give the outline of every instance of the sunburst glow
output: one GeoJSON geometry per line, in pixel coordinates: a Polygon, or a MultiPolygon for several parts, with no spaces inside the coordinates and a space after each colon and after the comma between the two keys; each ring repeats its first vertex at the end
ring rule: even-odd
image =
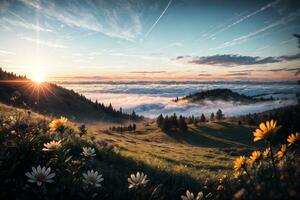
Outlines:
{"type": "Polygon", "coordinates": [[[45,75],[43,72],[37,72],[39,71],[35,72],[30,76],[30,78],[31,80],[38,84],[39,84],[45,81],[46,80],[45,75]]]}

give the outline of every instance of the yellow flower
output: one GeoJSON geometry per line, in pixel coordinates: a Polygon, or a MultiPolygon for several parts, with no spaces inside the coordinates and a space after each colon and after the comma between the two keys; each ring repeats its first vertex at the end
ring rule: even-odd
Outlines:
{"type": "Polygon", "coordinates": [[[268,157],[270,154],[270,148],[266,148],[263,153],[263,155],[264,157],[268,157]]]}
{"type": "Polygon", "coordinates": [[[253,165],[254,162],[261,157],[261,152],[256,150],[257,151],[253,151],[251,157],[250,155],[249,164],[252,165],[253,165]]]}
{"type": "Polygon", "coordinates": [[[286,149],[286,144],[284,144],[281,146],[281,150],[278,151],[276,155],[278,158],[282,158],[286,152],[287,148],[286,149]]]}
{"type": "Polygon", "coordinates": [[[238,179],[238,177],[239,179],[241,175],[242,177],[242,173],[239,171],[235,172],[234,172],[233,176],[234,174],[234,178],[238,179]]]}
{"type": "Polygon", "coordinates": [[[245,166],[246,162],[246,160],[245,156],[241,156],[235,160],[234,163],[234,169],[237,170],[238,170],[245,166]]]}
{"type": "Polygon", "coordinates": [[[66,126],[66,125],[68,121],[68,119],[64,117],[60,117],[62,118],[54,120],[49,124],[50,131],[54,132],[61,129],[65,126],[66,126]]]}
{"type": "Polygon", "coordinates": [[[298,141],[300,141],[300,134],[299,133],[295,133],[290,135],[289,134],[287,141],[289,142],[288,146],[290,146],[294,144],[298,141]]]}
{"type": "Polygon", "coordinates": [[[254,134],[254,142],[264,139],[268,138],[269,137],[272,132],[273,134],[273,132],[276,127],[277,122],[273,120],[269,121],[265,122],[267,123],[262,123],[260,124],[258,130],[257,128],[253,134],[254,134]]]}

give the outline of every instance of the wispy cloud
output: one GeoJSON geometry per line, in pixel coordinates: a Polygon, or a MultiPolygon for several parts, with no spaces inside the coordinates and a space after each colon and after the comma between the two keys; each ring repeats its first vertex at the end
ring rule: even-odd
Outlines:
{"type": "Polygon", "coordinates": [[[203,77],[212,76],[212,74],[205,73],[201,73],[197,75],[203,77]]]}
{"type": "Polygon", "coordinates": [[[32,42],[38,44],[50,47],[57,48],[67,48],[67,46],[57,43],[50,41],[43,40],[36,38],[25,37],[21,37],[21,39],[32,42]]]}
{"type": "Polygon", "coordinates": [[[257,72],[257,71],[261,72],[262,71],[273,72],[288,71],[296,71],[300,70],[300,67],[296,67],[298,68],[281,68],[265,69],[254,69],[238,70],[233,70],[228,72],[235,73],[251,72],[257,72]]]}
{"type": "Polygon", "coordinates": [[[178,47],[183,46],[183,43],[181,42],[173,42],[175,43],[171,43],[171,44],[167,46],[170,47],[178,47]]]}
{"type": "Polygon", "coordinates": [[[38,10],[42,14],[48,17],[56,20],[63,24],[73,28],[77,28],[95,32],[103,34],[110,37],[123,39],[125,40],[134,41],[141,32],[142,26],[139,13],[136,11],[130,3],[126,2],[122,4],[117,4],[113,7],[107,8],[104,4],[97,2],[83,1],[77,4],[70,2],[66,2],[61,5],[56,5],[62,3],[59,1],[40,1],[20,0],[25,4],[38,10]],[[123,16],[128,20],[128,23],[124,24],[123,16]],[[122,13],[122,16],[119,14],[122,13]]]}
{"type": "Polygon", "coordinates": [[[238,73],[229,73],[225,75],[227,76],[248,76],[251,74],[248,72],[240,72],[238,73]]]}
{"type": "Polygon", "coordinates": [[[200,37],[195,40],[199,42],[202,41],[203,41],[208,38],[213,39],[214,39],[216,34],[220,32],[228,23],[230,23],[235,20],[239,18],[240,18],[241,15],[243,15],[243,13],[239,13],[241,14],[238,14],[227,20],[226,21],[219,24],[215,26],[211,26],[208,30],[202,32],[200,37]]]}
{"type": "Polygon", "coordinates": [[[173,42],[165,46],[162,46],[162,47],[155,50],[156,52],[157,53],[153,53],[155,54],[168,51],[168,50],[173,48],[175,47],[180,48],[184,45],[183,42],[184,41],[180,41],[176,42],[173,42]]]}
{"type": "Polygon", "coordinates": [[[165,8],[161,14],[153,24],[150,28],[145,35],[145,38],[148,37],[148,36],[152,31],[160,20],[164,15],[167,10],[171,4],[173,0],[170,0],[165,8]]]}
{"type": "Polygon", "coordinates": [[[129,72],[127,73],[138,74],[159,74],[168,72],[166,71],[131,71],[133,72],[129,72]]]}
{"type": "Polygon", "coordinates": [[[0,49],[0,55],[3,55],[1,56],[6,55],[16,55],[14,54],[16,53],[5,50],[0,49]]]}
{"type": "Polygon", "coordinates": [[[159,56],[142,55],[140,54],[128,54],[120,52],[111,52],[113,53],[108,54],[112,56],[125,57],[136,57],[140,59],[147,60],[163,60],[168,61],[169,59],[165,57],[159,56]]]}
{"type": "Polygon", "coordinates": [[[268,30],[281,25],[285,25],[290,22],[296,19],[300,16],[300,9],[295,12],[290,14],[287,16],[280,19],[269,25],[262,28],[256,30],[247,34],[234,39],[228,42],[226,42],[217,47],[211,48],[208,50],[215,50],[224,48],[232,46],[246,42],[258,35],[268,30]]]}
{"type": "Polygon", "coordinates": [[[280,1],[281,0],[277,0],[275,1],[274,1],[268,4],[253,12],[247,15],[232,23],[221,29],[210,36],[210,38],[212,38],[216,36],[218,34],[223,32],[236,25],[241,23],[249,18],[251,18],[251,17],[256,15],[265,10],[279,3],[280,1]]]}
{"type": "Polygon", "coordinates": [[[283,62],[298,60],[300,60],[300,54],[291,55],[287,55],[275,57],[261,57],[245,56],[239,55],[225,54],[223,55],[217,55],[202,57],[196,57],[178,56],[177,55],[176,60],[183,60],[181,59],[187,60],[187,62],[192,64],[203,65],[226,66],[250,65],[256,65],[267,64],[283,62]]]}
{"type": "Polygon", "coordinates": [[[298,67],[296,68],[282,68],[266,69],[255,69],[243,70],[235,71],[231,71],[229,72],[236,73],[242,73],[259,72],[289,72],[294,73],[295,77],[296,76],[300,75],[300,68],[298,67]]]}
{"type": "Polygon", "coordinates": [[[7,17],[2,18],[1,21],[10,25],[27,29],[38,31],[49,32],[54,32],[51,29],[42,27],[38,24],[34,24],[29,22],[19,15],[12,11],[8,10],[8,13],[16,19],[9,18],[5,18],[7,17]]]}
{"type": "Polygon", "coordinates": [[[42,27],[34,24],[28,23],[24,21],[22,21],[6,18],[2,18],[1,21],[3,25],[6,24],[17,27],[19,27],[32,30],[39,31],[48,32],[52,32],[52,30],[45,28],[42,27]]]}
{"type": "Polygon", "coordinates": [[[292,39],[285,40],[279,43],[279,45],[284,45],[288,43],[293,41],[293,42],[297,40],[294,38],[290,38],[292,39]]]}

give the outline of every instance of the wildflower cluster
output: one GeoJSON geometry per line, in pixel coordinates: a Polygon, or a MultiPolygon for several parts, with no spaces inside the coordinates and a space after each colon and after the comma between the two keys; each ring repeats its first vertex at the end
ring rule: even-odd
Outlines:
{"type": "MultiPolygon", "coordinates": [[[[275,190],[286,191],[295,191],[298,185],[298,181],[290,181],[294,178],[289,175],[294,172],[299,173],[297,167],[293,165],[299,162],[298,154],[295,150],[300,140],[299,133],[293,133],[289,135],[285,142],[277,147],[273,140],[279,129],[276,121],[272,120],[260,124],[253,134],[254,138],[254,142],[265,140],[269,146],[262,151],[254,150],[248,159],[244,156],[237,157],[233,164],[234,172],[234,177],[239,180],[245,179],[247,184],[252,185],[257,191],[257,198],[273,199],[272,195],[264,189],[268,188],[272,188],[275,190]],[[261,188],[263,184],[264,188],[261,188]]],[[[237,192],[236,196],[240,196],[245,194],[246,189],[244,187],[242,191],[237,192]]],[[[289,192],[291,199],[295,194],[294,192],[289,192]]],[[[287,196],[279,196],[283,199],[287,196]]],[[[284,195],[281,193],[277,195],[284,195]]]]}
{"type": "MultiPolygon", "coordinates": [[[[80,128],[74,129],[75,126],[64,117],[47,122],[47,120],[41,121],[36,124],[29,127],[25,120],[10,116],[4,119],[0,118],[2,123],[0,127],[1,133],[6,131],[9,137],[1,138],[4,143],[2,147],[6,147],[8,143],[13,142],[18,150],[13,152],[6,148],[2,148],[3,152],[7,158],[3,159],[4,154],[0,153],[0,166],[8,169],[10,174],[20,174],[17,167],[11,167],[11,160],[17,160],[17,164],[22,163],[23,175],[8,179],[4,177],[6,181],[5,187],[9,187],[9,181],[10,179],[12,186],[17,179],[20,182],[24,181],[24,187],[18,189],[21,191],[24,190],[24,193],[31,193],[31,197],[54,197],[59,194],[60,186],[74,188],[74,197],[80,196],[84,199],[93,199],[102,192],[101,187],[104,181],[104,178],[101,172],[101,163],[97,158],[97,150],[104,150],[106,146],[101,147],[102,143],[89,143],[81,139],[80,128]],[[22,133],[23,137],[11,137],[22,133]],[[77,150],[78,146],[82,149],[78,152],[77,150]],[[30,152],[26,157],[24,152],[30,152]]],[[[142,172],[138,172],[128,177],[129,189],[145,188],[149,181],[146,174],[142,172]]],[[[6,194],[2,193],[0,197],[15,197],[16,193],[10,193],[9,190],[6,194]]],[[[115,148],[108,148],[112,150],[115,148]]],[[[27,199],[23,196],[21,197],[27,199]]]]}

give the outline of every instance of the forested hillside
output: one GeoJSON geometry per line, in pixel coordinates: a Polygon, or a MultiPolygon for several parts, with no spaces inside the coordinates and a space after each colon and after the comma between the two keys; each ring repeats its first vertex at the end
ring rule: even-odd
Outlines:
{"type": "Polygon", "coordinates": [[[91,101],[82,95],[75,92],[75,91],[66,89],[55,84],[45,82],[43,83],[36,83],[28,79],[24,76],[19,76],[5,71],[0,68],[0,101],[6,104],[18,107],[31,109],[34,111],[48,115],[59,116],[63,115],[75,120],[95,120],[110,121],[133,120],[142,119],[134,113],[128,114],[113,108],[112,105],[105,105],[101,103],[91,101]]]}

